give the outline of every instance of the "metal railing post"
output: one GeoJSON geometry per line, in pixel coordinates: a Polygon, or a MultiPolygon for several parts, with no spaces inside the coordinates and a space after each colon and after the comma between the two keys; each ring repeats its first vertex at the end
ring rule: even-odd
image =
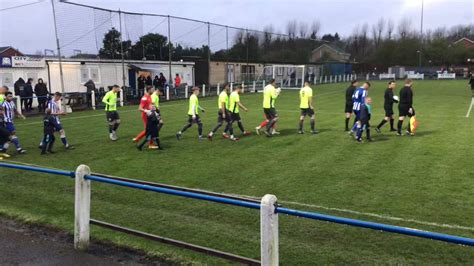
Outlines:
{"type": "Polygon", "coordinates": [[[243,81],[241,85],[242,91],[242,95],[245,91],[245,84],[243,81]]]}
{"type": "Polygon", "coordinates": [[[217,95],[221,94],[220,93],[220,83],[217,83],[217,95]]]}
{"type": "Polygon", "coordinates": [[[96,105],[95,92],[93,89],[91,92],[91,106],[93,110],[96,110],[96,105]]]}
{"type": "Polygon", "coordinates": [[[166,99],[168,102],[170,98],[169,95],[169,90],[170,90],[169,86],[166,86],[166,99]]]}
{"type": "Polygon", "coordinates": [[[279,265],[279,251],[278,228],[278,215],[276,211],[277,197],[273,195],[267,194],[262,198],[261,203],[260,213],[261,242],[261,266],[275,266],[279,265]]]}
{"type": "Polygon", "coordinates": [[[206,95],[206,86],[204,83],[202,86],[203,93],[203,97],[207,96],[206,95]]]}
{"type": "Polygon", "coordinates": [[[252,84],[253,88],[253,91],[255,94],[256,90],[256,81],[254,80],[252,84]]]}
{"type": "Polygon", "coordinates": [[[187,100],[188,96],[188,91],[189,89],[187,84],[185,87],[185,97],[187,100]]]}
{"type": "Polygon", "coordinates": [[[75,249],[83,250],[87,250],[89,246],[90,234],[90,210],[91,190],[91,186],[90,181],[85,179],[85,175],[90,175],[91,173],[90,168],[86,165],[81,165],[76,169],[75,176],[75,212],[74,235],[74,245],[75,249]]]}
{"type": "Polygon", "coordinates": [[[124,100],[123,102],[124,97],[124,95],[123,97],[125,87],[124,87],[120,90],[119,94],[120,106],[123,107],[124,105],[124,100]]]}

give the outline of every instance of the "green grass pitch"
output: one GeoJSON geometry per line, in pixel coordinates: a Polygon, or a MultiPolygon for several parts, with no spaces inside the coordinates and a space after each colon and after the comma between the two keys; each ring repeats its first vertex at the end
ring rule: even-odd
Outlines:
{"type": "MultiPolygon", "coordinates": [[[[37,146],[42,136],[42,125],[39,117],[17,122],[18,135],[28,154],[11,156],[13,161],[69,170],[73,170],[80,164],[87,164],[95,172],[225,193],[260,197],[266,194],[275,194],[284,206],[299,209],[465,236],[474,238],[474,199],[472,195],[474,184],[474,118],[465,116],[471,101],[471,93],[465,81],[414,81],[414,104],[419,122],[418,135],[398,137],[389,132],[387,124],[380,135],[373,130],[374,142],[358,144],[344,132],[344,92],[347,84],[320,85],[314,88],[318,135],[297,135],[299,98],[296,91],[283,91],[276,103],[281,118],[277,126],[282,134],[274,138],[252,135],[234,143],[216,136],[214,141],[197,140],[197,126],[192,126],[178,142],[174,135],[184,124],[187,118],[187,101],[162,103],[162,114],[165,124],[161,133],[164,151],[138,151],[130,141],[143,127],[136,105],[119,109],[122,122],[117,143],[109,141],[104,111],[89,111],[70,114],[62,119],[70,142],[77,149],[65,152],[57,136],[56,154],[41,157],[37,146]]],[[[257,211],[102,184],[92,183],[92,218],[249,257],[259,258],[259,215],[257,211]]],[[[474,259],[474,249],[423,239],[280,215],[280,260],[283,265],[323,264],[471,264],[474,259]]],[[[0,213],[22,219],[46,223],[73,232],[74,182],[69,178],[0,168],[0,213]]],[[[139,248],[174,261],[204,264],[221,264],[227,261],[93,227],[92,237],[139,248]]],[[[240,99],[251,111],[241,113],[247,130],[253,130],[263,119],[262,94],[245,94],[240,99]]],[[[383,116],[383,94],[386,82],[374,82],[369,94],[373,99],[372,127],[376,126],[383,116]]],[[[216,96],[199,100],[207,112],[201,115],[206,133],[216,124],[216,96]]],[[[309,133],[309,120],[304,127],[309,133]]],[[[402,84],[398,82],[397,93],[402,84]]]]}

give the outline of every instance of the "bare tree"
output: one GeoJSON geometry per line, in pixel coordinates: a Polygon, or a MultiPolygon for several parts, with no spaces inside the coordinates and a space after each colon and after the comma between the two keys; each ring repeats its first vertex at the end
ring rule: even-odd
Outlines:
{"type": "Polygon", "coordinates": [[[394,23],[392,19],[389,19],[387,22],[387,39],[391,40],[392,39],[392,35],[394,30],[394,23]]]}
{"type": "Polygon", "coordinates": [[[263,38],[263,44],[264,48],[268,49],[271,43],[274,38],[273,37],[274,28],[272,24],[269,24],[263,28],[264,33],[265,31],[263,38]]]}
{"type": "Polygon", "coordinates": [[[317,37],[321,27],[321,24],[319,20],[314,20],[311,25],[310,32],[311,30],[311,36],[309,36],[313,39],[317,39],[317,37]]]}
{"type": "Polygon", "coordinates": [[[360,44],[362,52],[362,54],[364,57],[368,49],[368,40],[367,36],[368,36],[369,27],[368,23],[364,23],[360,29],[360,44]]]}
{"type": "Polygon", "coordinates": [[[288,22],[287,25],[286,30],[287,28],[287,33],[291,39],[296,37],[297,27],[298,24],[296,20],[292,20],[288,22]]]}
{"type": "Polygon", "coordinates": [[[412,30],[411,23],[412,23],[411,19],[407,17],[403,17],[399,22],[397,28],[398,33],[402,39],[407,37],[411,35],[412,34],[412,30]]]}
{"type": "Polygon", "coordinates": [[[299,25],[299,37],[301,38],[305,38],[307,37],[308,29],[308,24],[305,22],[300,22],[299,25]]]}
{"type": "Polygon", "coordinates": [[[385,20],[382,18],[380,18],[377,22],[376,24],[372,25],[372,38],[376,48],[377,47],[378,47],[381,41],[383,31],[384,31],[385,24],[385,20]]]}

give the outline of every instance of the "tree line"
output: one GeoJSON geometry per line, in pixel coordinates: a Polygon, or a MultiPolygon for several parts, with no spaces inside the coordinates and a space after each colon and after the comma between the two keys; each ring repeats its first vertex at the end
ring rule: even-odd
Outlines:
{"type": "MultiPolygon", "coordinates": [[[[432,66],[465,64],[467,58],[474,58],[474,51],[452,43],[463,37],[474,39],[474,24],[452,26],[451,28],[441,27],[423,32],[414,28],[411,19],[403,18],[396,24],[391,20],[380,19],[372,25],[365,23],[361,25],[356,25],[348,36],[341,36],[337,33],[331,33],[321,34],[321,25],[320,21],[314,21],[310,24],[293,20],[288,22],[284,31],[286,36],[271,34],[276,28],[272,25],[265,26],[262,33],[257,33],[250,31],[240,31],[234,37],[229,48],[211,52],[211,60],[234,60],[254,62],[281,62],[304,63],[308,62],[312,51],[317,47],[325,43],[342,49],[351,54],[350,61],[354,63],[367,64],[383,67],[397,65],[416,66],[421,62],[425,66],[432,66]]],[[[168,37],[155,33],[149,33],[141,37],[134,43],[128,40],[120,43],[121,33],[113,28],[104,35],[103,45],[98,54],[99,58],[116,59],[121,58],[121,44],[125,59],[169,60],[169,51],[171,47],[171,60],[178,60],[188,58],[207,59],[209,47],[205,45],[198,47],[184,47],[179,44],[168,43],[168,37]]]]}

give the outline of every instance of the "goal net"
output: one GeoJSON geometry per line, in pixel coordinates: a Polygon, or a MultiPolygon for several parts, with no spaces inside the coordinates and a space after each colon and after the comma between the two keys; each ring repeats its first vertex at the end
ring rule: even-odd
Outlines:
{"type": "Polygon", "coordinates": [[[300,89],[303,85],[305,78],[305,65],[285,65],[275,64],[273,65],[266,65],[257,76],[256,84],[267,84],[270,79],[275,79],[277,87],[284,89],[300,89]]]}

